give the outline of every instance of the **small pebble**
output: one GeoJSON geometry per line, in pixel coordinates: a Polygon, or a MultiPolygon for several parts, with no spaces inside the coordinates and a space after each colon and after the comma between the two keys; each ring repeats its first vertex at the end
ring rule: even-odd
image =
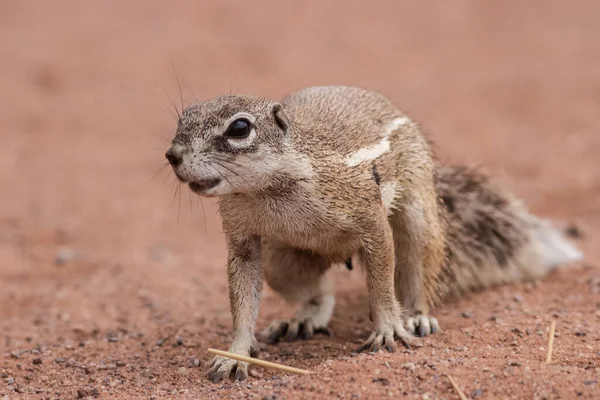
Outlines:
{"type": "Polygon", "coordinates": [[[193,360],[193,364],[196,368],[197,367],[200,365],[200,360],[196,358],[193,360]]]}
{"type": "Polygon", "coordinates": [[[473,313],[471,312],[462,312],[461,315],[463,318],[468,319],[473,318],[473,313]]]}
{"type": "Polygon", "coordinates": [[[117,361],[116,362],[116,366],[118,367],[122,367],[126,366],[126,363],[123,361],[119,361],[121,360],[117,361]]]}
{"type": "Polygon", "coordinates": [[[178,372],[179,375],[183,376],[187,375],[188,371],[186,367],[180,367],[177,372],[178,372]]]}
{"type": "Polygon", "coordinates": [[[34,365],[38,365],[42,364],[42,362],[41,358],[34,358],[32,361],[32,362],[34,365]]]}
{"type": "Polygon", "coordinates": [[[515,302],[522,303],[524,300],[522,296],[518,294],[515,294],[513,297],[513,299],[515,302]]]}
{"type": "Polygon", "coordinates": [[[402,367],[407,370],[414,370],[415,368],[415,364],[410,362],[403,364],[403,366],[402,367]]]}
{"type": "Polygon", "coordinates": [[[10,377],[6,379],[7,384],[10,385],[14,384],[15,383],[15,379],[12,377],[10,377]]]}
{"type": "Polygon", "coordinates": [[[584,236],[580,228],[575,224],[571,224],[565,228],[564,233],[568,236],[574,239],[580,239],[584,236]]]}
{"type": "Polygon", "coordinates": [[[373,382],[377,383],[378,382],[382,384],[384,386],[388,386],[389,384],[389,380],[386,378],[373,378],[373,382]]]}
{"type": "Polygon", "coordinates": [[[62,248],[64,249],[59,250],[55,257],[54,261],[55,265],[64,265],[72,261],[73,260],[77,257],[77,252],[72,249],[66,248],[62,248]]]}
{"type": "Polygon", "coordinates": [[[510,331],[515,334],[519,337],[522,338],[523,336],[523,332],[517,328],[514,328],[510,331]]]}

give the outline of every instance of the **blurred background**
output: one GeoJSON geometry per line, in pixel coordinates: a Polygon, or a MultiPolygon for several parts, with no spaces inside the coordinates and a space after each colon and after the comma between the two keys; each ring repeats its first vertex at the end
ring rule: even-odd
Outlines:
{"type": "MultiPolygon", "coordinates": [[[[302,2],[260,1],[30,1],[0,0],[0,274],[0,350],[4,352],[44,345],[60,352],[65,342],[120,342],[94,350],[106,357],[134,357],[136,336],[148,338],[148,343],[179,335],[202,346],[226,347],[230,332],[223,237],[213,201],[199,199],[177,185],[169,168],[155,176],[176,126],[170,112],[181,105],[177,76],[185,104],[232,92],[280,98],[305,86],[344,84],[383,92],[420,124],[435,142],[438,156],[448,162],[482,165],[522,198],[535,211],[563,223],[575,223],[586,239],[581,245],[591,261],[599,255],[594,237],[600,229],[600,44],[599,3],[594,1],[345,1],[302,2]]],[[[362,276],[340,271],[340,288],[359,291],[360,296],[341,296],[341,310],[364,298],[362,276]]],[[[284,317],[285,307],[267,292],[260,322],[264,326],[272,316],[284,317]]],[[[169,368],[169,357],[192,357],[185,352],[156,355],[157,368],[169,368]]],[[[343,340],[353,341],[361,320],[347,330],[334,319],[343,340]]],[[[100,364],[103,356],[94,359],[83,345],[78,358],[100,364]]],[[[569,279],[558,279],[553,290],[568,291],[569,279]]],[[[15,371],[15,361],[6,356],[4,367],[15,371]]],[[[581,298],[582,310],[594,302],[581,298]]],[[[131,389],[120,380],[117,388],[131,389]]]]}

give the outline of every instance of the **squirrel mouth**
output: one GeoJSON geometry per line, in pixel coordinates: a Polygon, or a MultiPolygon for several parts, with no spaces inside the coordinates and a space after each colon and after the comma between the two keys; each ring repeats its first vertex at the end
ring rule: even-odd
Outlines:
{"type": "Polygon", "coordinates": [[[221,179],[217,178],[213,178],[215,179],[209,179],[189,182],[189,188],[194,192],[199,194],[204,192],[217,186],[221,181],[221,179]]]}

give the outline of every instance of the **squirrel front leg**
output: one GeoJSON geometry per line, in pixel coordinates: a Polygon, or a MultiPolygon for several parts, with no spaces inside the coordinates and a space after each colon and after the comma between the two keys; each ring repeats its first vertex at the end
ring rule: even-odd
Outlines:
{"type": "MultiPolygon", "coordinates": [[[[254,357],[259,354],[259,348],[254,332],[259,309],[259,305],[262,288],[263,274],[261,259],[261,247],[260,238],[256,236],[241,236],[227,235],[228,254],[228,275],[230,306],[233,319],[233,340],[229,351],[241,355],[254,357]]],[[[248,363],[233,360],[218,356],[213,359],[208,378],[214,382],[218,382],[225,378],[233,376],[235,380],[244,380],[247,376],[248,363]]]]}
{"type": "Polygon", "coordinates": [[[366,231],[372,232],[364,240],[364,245],[361,253],[361,257],[367,272],[367,284],[369,293],[372,319],[374,326],[374,331],[366,341],[358,348],[358,352],[367,350],[373,352],[383,348],[392,353],[396,349],[395,338],[399,339],[405,347],[409,347],[412,336],[403,327],[401,307],[394,293],[394,274],[395,264],[394,247],[392,231],[387,219],[386,211],[382,209],[381,215],[377,216],[373,226],[366,231]]]}

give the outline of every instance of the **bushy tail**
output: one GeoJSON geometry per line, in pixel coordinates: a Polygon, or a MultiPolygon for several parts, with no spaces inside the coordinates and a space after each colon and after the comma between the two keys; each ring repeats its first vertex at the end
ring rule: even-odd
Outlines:
{"type": "Polygon", "coordinates": [[[447,288],[450,295],[457,294],[503,284],[541,278],[558,266],[580,260],[583,254],[547,221],[532,215],[513,197],[494,185],[483,175],[473,170],[463,167],[438,167],[437,172],[437,188],[443,200],[448,227],[448,256],[440,278],[447,288]]]}

